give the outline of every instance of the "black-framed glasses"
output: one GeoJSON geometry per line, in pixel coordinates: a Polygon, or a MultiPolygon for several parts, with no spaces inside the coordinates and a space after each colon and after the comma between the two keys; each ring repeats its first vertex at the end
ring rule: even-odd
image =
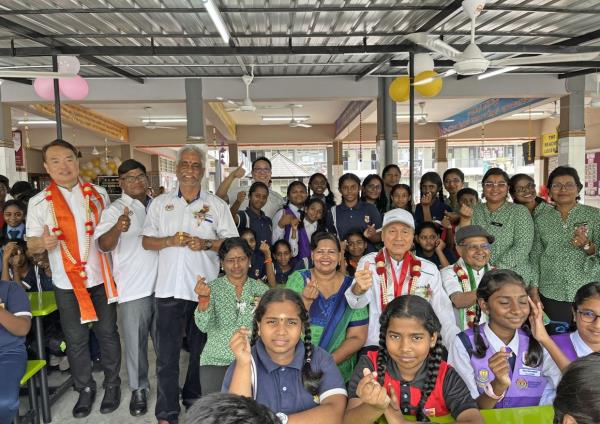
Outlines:
{"type": "Polygon", "coordinates": [[[146,180],[147,178],[146,174],[139,174],[141,175],[133,176],[125,176],[121,177],[122,180],[128,183],[141,182],[146,180]]]}
{"type": "Polygon", "coordinates": [[[589,310],[585,310],[581,311],[582,310],[577,310],[577,312],[580,316],[583,322],[590,323],[594,323],[599,317],[600,319],[600,315],[595,314],[594,312],[589,310]]]}

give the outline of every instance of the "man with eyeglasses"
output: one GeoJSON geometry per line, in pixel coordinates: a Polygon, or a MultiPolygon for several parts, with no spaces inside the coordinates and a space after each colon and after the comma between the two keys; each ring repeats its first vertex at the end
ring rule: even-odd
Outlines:
{"type": "Polygon", "coordinates": [[[148,181],[145,165],[135,160],[129,158],[118,167],[119,184],[122,190],[122,195],[104,211],[94,236],[103,252],[111,252],[113,264],[113,276],[119,288],[119,310],[122,320],[121,327],[125,344],[125,354],[129,383],[132,393],[129,407],[132,417],[147,413],[147,393],[149,388],[148,375],[148,335],[154,340],[155,327],[154,318],[154,293],[158,263],[158,252],[143,249],[141,235],[147,211],[152,199],[147,195],[148,181]]]}
{"type": "Polygon", "coordinates": [[[185,383],[181,391],[183,404],[188,408],[201,396],[200,377],[200,355],[206,341],[206,334],[200,331],[194,322],[193,316],[198,304],[198,297],[194,290],[198,276],[203,276],[208,281],[213,281],[219,274],[218,249],[226,238],[238,236],[238,232],[228,207],[223,200],[212,194],[201,190],[205,167],[205,154],[198,145],[185,145],[177,152],[176,165],[177,187],[172,191],[155,198],[149,208],[142,233],[142,245],[145,249],[158,251],[158,273],[155,292],[156,303],[157,395],[155,415],[160,424],[177,424],[180,409],[179,400],[179,366],[183,335],[181,331],[184,327],[189,351],[189,359],[185,383]]]}
{"type": "MultiPolygon", "coordinates": [[[[252,162],[252,182],[261,181],[269,187],[269,194],[266,205],[262,209],[266,216],[272,219],[277,211],[283,208],[284,201],[283,197],[278,193],[270,189],[271,184],[272,168],[271,161],[265,157],[260,157],[252,162]]],[[[237,202],[238,210],[245,210],[248,206],[248,192],[250,185],[231,189],[233,181],[244,177],[246,173],[242,165],[225,178],[217,190],[216,195],[232,205],[237,202]],[[242,200],[239,193],[245,193],[242,200]]]]}
{"type": "MultiPolygon", "coordinates": [[[[491,245],[495,238],[479,225],[469,225],[459,229],[456,234],[457,250],[461,256],[459,260],[441,270],[442,284],[453,305],[457,325],[463,331],[473,326],[475,316],[476,290],[484,274],[490,269],[491,245]]],[[[481,322],[485,321],[486,317],[482,316],[481,322]]]]}

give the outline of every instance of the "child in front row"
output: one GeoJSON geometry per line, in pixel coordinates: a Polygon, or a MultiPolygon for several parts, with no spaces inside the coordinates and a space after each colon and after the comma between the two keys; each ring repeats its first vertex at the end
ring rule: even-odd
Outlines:
{"type": "Polygon", "coordinates": [[[441,324],[429,303],[421,297],[412,295],[402,295],[388,304],[380,320],[380,345],[377,351],[370,352],[360,358],[349,383],[348,391],[349,401],[343,424],[370,424],[385,416],[388,424],[397,424],[407,422],[404,416],[416,416],[417,421],[425,421],[430,417],[443,417],[452,416],[457,423],[484,423],[475,402],[471,397],[468,388],[457,372],[442,359],[443,349],[440,337],[441,324]]]}
{"type": "Polygon", "coordinates": [[[449,361],[456,369],[468,386],[480,409],[506,408],[545,405],[551,403],[561,374],[546,349],[532,336],[528,321],[532,305],[526,291],[526,286],[521,276],[513,271],[504,269],[494,269],[485,274],[477,289],[477,302],[476,315],[473,328],[459,333],[449,353],[449,361]],[[478,324],[482,313],[486,313],[488,317],[488,324],[478,324]]]}

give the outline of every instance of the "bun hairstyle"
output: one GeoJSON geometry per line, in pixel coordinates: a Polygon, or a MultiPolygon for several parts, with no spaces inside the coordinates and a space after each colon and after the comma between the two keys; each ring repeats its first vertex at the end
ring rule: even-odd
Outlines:
{"type": "MultiPolygon", "coordinates": [[[[525,291],[527,287],[522,277],[514,271],[506,269],[494,269],[485,273],[476,291],[477,299],[487,302],[494,293],[506,284],[513,284],[520,285],[525,291]]],[[[521,328],[529,336],[529,347],[527,352],[525,364],[529,367],[535,368],[541,365],[543,358],[543,351],[540,344],[532,335],[528,321],[526,319],[521,328]]],[[[476,313],[473,330],[474,334],[475,347],[473,355],[478,358],[484,358],[488,347],[482,337],[479,323],[481,318],[482,311],[477,301],[476,306],[476,313]]]]}
{"type": "MultiPolygon", "coordinates": [[[[436,185],[438,194],[438,199],[442,202],[444,201],[443,184],[440,175],[435,172],[427,172],[422,175],[419,186],[420,188],[425,182],[429,182],[436,185]]],[[[421,197],[423,194],[422,189],[421,191],[421,197]]]]}
{"type": "Polygon", "coordinates": [[[314,371],[311,366],[313,355],[313,346],[311,342],[311,332],[308,314],[300,295],[290,289],[274,288],[266,292],[262,297],[254,313],[253,326],[251,341],[252,347],[259,338],[258,334],[259,330],[258,325],[264,315],[269,304],[275,302],[280,302],[289,301],[293,303],[297,306],[300,319],[302,321],[304,337],[304,359],[302,369],[302,381],[305,389],[310,392],[313,396],[317,395],[323,373],[322,371],[314,371]]]}
{"type": "Polygon", "coordinates": [[[440,337],[441,324],[429,302],[419,296],[411,295],[404,295],[396,298],[389,303],[379,319],[380,327],[380,332],[377,362],[377,374],[378,382],[383,385],[388,362],[390,358],[387,350],[386,341],[386,336],[389,323],[392,318],[412,318],[421,322],[423,326],[431,336],[437,333],[437,341],[433,348],[430,349],[428,361],[427,376],[426,381],[421,394],[421,398],[416,413],[416,417],[417,421],[428,421],[424,413],[424,406],[428,398],[433,391],[438,374],[440,364],[443,358],[444,350],[440,337]]]}

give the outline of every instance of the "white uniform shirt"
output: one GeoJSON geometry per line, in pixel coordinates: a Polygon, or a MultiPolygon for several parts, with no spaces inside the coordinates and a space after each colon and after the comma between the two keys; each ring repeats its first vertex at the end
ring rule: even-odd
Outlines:
{"type": "MultiPolygon", "coordinates": [[[[459,279],[454,270],[454,264],[444,267],[440,272],[443,286],[449,298],[453,293],[464,293],[459,279]]],[[[457,309],[453,303],[453,308],[456,322],[459,328],[467,328],[466,315],[465,316],[464,322],[461,323],[460,309],[457,309]]],[[[485,267],[478,271],[473,268],[473,274],[478,288],[482,278],[486,271],[485,267]]],[[[462,257],[457,262],[460,267],[467,273],[466,265],[462,257]]],[[[480,324],[486,322],[487,318],[486,314],[482,313],[480,320],[480,324]]]]}
{"type": "MultiPolygon", "coordinates": [[[[473,398],[477,399],[480,395],[477,388],[475,373],[471,364],[469,355],[461,340],[457,337],[449,351],[448,363],[454,367],[468,387],[473,398]]],[[[558,368],[547,351],[543,348],[543,363],[541,372],[546,378],[548,382],[541,397],[539,405],[547,405],[551,404],[555,396],[555,389],[562,375],[558,368]]],[[[488,341],[494,353],[498,352],[501,348],[506,346],[502,340],[486,325],[483,329],[484,334],[488,341]]],[[[516,331],[514,336],[508,345],[512,352],[519,352],[519,337],[516,331]]]]}
{"type": "MultiPolygon", "coordinates": [[[[172,236],[181,231],[202,239],[223,239],[239,235],[233,219],[226,203],[221,199],[212,194],[202,191],[197,199],[188,204],[184,198],[178,196],[179,188],[155,198],[149,207],[143,231],[143,236],[160,237],[172,236]],[[194,215],[201,212],[206,204],[209,208],[204,220],[194,215]]],[[[197,296],[194,291],[198,276],[203,276],[207,282],[214,280],[218,276],[219,268],[218,253],[212,250],[204,251],[193,251],[187,247],[172,246],[164,248],[159,251],[158,274],[155,292],[155,296],[159,298],[173,297],[186,300],[197,301],[197,296]]]]}
{"type": "MultiPolygon", "coordinates": [[[[312,236],[316,230],[319,222],[310,223],[306,218],[303,221],[304,227],[307,237],[310,243],[312,236]]],[[[293,257],[297,256],[299,252],[298,236],[295,240],[290,237],[289,243],[290,243],[292,254],[293,257]]]]}
{"type": "MultiPolygon", "coordinates": [[[[285,235],[285,227],[281,228],[278,224],[284,213],[284,209],[280,209],[280,210],[276,212],[272,219],[273,228],[272,231],[272,244],[279,240],[283,239],[285,235]]],[[[300,218],[300,209],[294,205],[290,203],[288,207],[293,213],[296,218],[300,218]]]]}
{"type": "MultiPolygon", "coordinates": [[[[282,208],[285,202],[282,196],[278,193],[270,189],[269,190],[269,194],[265,205],[262,209],[266,216],[273,218],[276,212],[282,208]]],[[[229,204],[233,204],[235,201],[239,192],[243,191],[247,193],[246,199],[240,204],[239,210],[245,210],[248,206],[249,202],[248,197],[248,193],[250,186],[243,187],[236,187],[229,190],[227,194],[228,198],[229,204]]],[[[276,224],[274,220],[274,227],[276,224]]]]}
{"type": "Polygon", "coordinates": [[[158,251],[146,250],[142,247],[142,232],[146,215],[146,208],[141,202],[123,193],[121,197],[104,210],[99,224],[94,234],[94,239],[97,240],[101,236],[111,230],[123,213],[125,207],[129,208],[130,227],[127,232],[121,233],[116,246],[111,252],[113,264],[113,274],[118,290],[120,303],[138,299],[152,295],[154,291],[158,267],[158,251]]]}
{"type": "MultiPolygon", "coordinates": [[[[422,296],[428,292],[428,300],[442,325],[441,334],[443,343],[448,349],[452,344],[455,337],[460,331],[456,325],[452,311],[452,305],[442,286],[441,277],[436,265],[425,259],[419,257],[421,264],[421,275],[418,279],[414,294],[422,296]]],[[[381,293],[378,275],[376,271],[375,258],[378,253],[374,252],[362,257],[358,264],[356,269],[363,269],[366,261],[370,262],[370,268],[373,280],[371,288],[358,297],[351,290],[355,280],[344,294],[351,308],[356,309],[369,305],[369,316],[368,335],[365,346],[378,346],[380,329],[379,320],[382,312],[381,303],[381,293]]],[[[396,274],[400,274],[403,260],[399,262],[392,260],[396,274]]],[[[409,272],[406,277],[402,294],[408,294],[408,285],[409,272]]],[[[393,283],[389,281],[388,288],[389,299],[393,299],[393,283]]]]}
{"type": "MultiPolygon", "coordinates": [[[[594,352],[592,348],[588,345],[585,342],[581,337],[578,331],[570,333],[569,337],[572,343],[578,358],[586,356],[594,352]]],[[[552,361],[552,368],[551,373],[561,373],[557,365],[552,361]]]]}
{"type": "MultiPolygon", "coordinates": [[[[39,237],[43,235],[44,225],[48,225],[51,234],[55,224],[51,215],[49,203],[45,200],[46,192],[44,190],[29,200],[26,224],[26,237],[39,237]]],[[[83,253],[85,246],[85,215],[84,198],[79,183],[70,191],[59,186],[59,190],[70,208],[76,224],[79,247],[79,251],[83,253]]],[[[52,272],[52,280],[54,285],[61,289],[72,290],[73,287],[64,269],[60,245],[48,252],[49,261],[52,272]]],[[[98,250],[95,242],[91,239],[86,269],[88,278],[86,284],[88,288],[103,284],[102,271],[98,256],[98,250]]],[[[102,196],[106,208],[110,203],[108,195],[104,188],[94,185],[94,189],[102,196]]],[[[93,220],[93,212],[91,215],[93,220]]]]}

